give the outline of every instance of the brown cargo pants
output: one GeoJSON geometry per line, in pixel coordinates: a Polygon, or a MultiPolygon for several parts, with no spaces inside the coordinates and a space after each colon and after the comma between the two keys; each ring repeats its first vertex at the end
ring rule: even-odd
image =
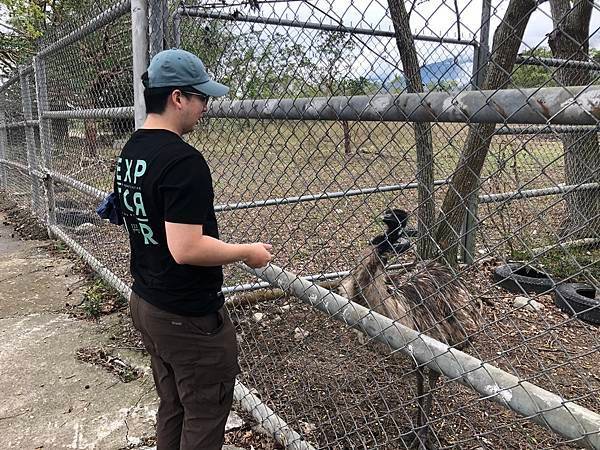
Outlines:
{"type": "Polygon", "coordinates": [[[133,324],[141,333],[144,345],[150,355],[154,380],[160,401],[157,419],[157,450],[218,450],[223,446],[225,425],[232,403],[235,377],[240,371],[237,360],[238,353],[235,330],[225,309],[221,308],[218,312],[199,317],[187,317],[166,312],[150,304],[133,292],[130,299],[130,308],[133,324]]]}

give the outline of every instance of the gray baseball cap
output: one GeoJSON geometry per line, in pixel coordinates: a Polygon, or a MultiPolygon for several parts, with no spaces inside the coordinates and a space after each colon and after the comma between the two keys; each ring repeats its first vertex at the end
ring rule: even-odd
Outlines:
{"type": "Polygon", "coordinates": [[[230,91],[228,87],[211,79],[207,72],[203,63],[196,55],[181,49],[168,49],[160,52],[153,57],[148,68],[148,79],[145,87],[151,88],[172,87],[184,87],[189,86],[201,93],[213,97],[225,96],[230,91]]]}

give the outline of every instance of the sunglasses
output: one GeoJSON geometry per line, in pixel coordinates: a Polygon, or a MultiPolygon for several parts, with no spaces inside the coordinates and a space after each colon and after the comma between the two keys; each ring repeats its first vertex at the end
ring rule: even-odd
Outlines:
{"type": "Polygon", "coordinates": [[[185,91],[180,91],[183,93],[196,96],[200,98],[200,100],[201,100],[206,103],[210,100],[210,96],[205,95],[205,94],[193,92],[185,91]]]}

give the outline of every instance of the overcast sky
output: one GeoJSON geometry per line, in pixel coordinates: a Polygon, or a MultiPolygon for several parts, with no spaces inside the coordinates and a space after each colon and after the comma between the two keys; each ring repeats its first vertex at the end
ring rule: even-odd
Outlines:
{"type": "MultiPolygon", "coordinates": [[[[387,0],[320,0],[296,1],[292,0],[261,4],[260,12],[250,12],[262,16],[332,24],[342,23],[348,26],[386,30],[393,30],[387,7],[387,0]]],[[[352,65],[352,70],[356,74],[383,79],[393,78],[401,65],[398,58],[396,45],[393,39],[364,36],[358,36],[354,38],[359,43],[360,51],[352,65]]],[[[413,34],[451,38],[458,38],[458,30],[454,2],[450,0],[416,0],[417,4],[412,12],[410,21],[413,34]]],[[[520,51],[543,47],[548,47],[546,35],[552,31],[549,3],[545,2],[533,13],[528,24],[520,51]]],[[[417,41],[417,50],[421,64],[431,64],[451,57],[473,61],[473,47],[447,44],[439,44],[417,41]]],[[[460,15],[460,38],[464,40],[479,39],[482,7],[481,0],[458,0],[460,15]]],[[[489,43],[491,48],[494,33],[504,14],[509,0],[493,0],[489,43]]],[[[592,47],[600,48],[600,12],[596,7],[593,12],[590,27],[590,42],[592,47]]],[[[471,64],[466,62],[462,66],[465,78],[469,76],[471,64]]],[[[308,31],[291,31],[287,33],[315,33],[308,31]]],[[[413,2],[405,2],[408,9],[413,2]]]]}
{"type": "MultiPolygon", "coordinates": [[[[302,2],[294,1],[272,5],[266,4],[262,6],[261,15],[269,15],[276,11],[274,15],[303,20],[333,22],[342,20],[344,24],[362,27],[376,27],[382,29],[391,29],[391,22],[386,14],[387,4],[386,0],[332,0],[330,4],[324,1],[311,1],[312,5],[322,9],[325,14],[320,13],[302,2]]],[[[432,0],[417,0],[417,4],[411,16],[411,28],[414,33],[450,37],[457,37],[456,17],[452,1],[432,0]]],[[[546,34],[552,30],[549,3],[545,2],[533,13],[524,36],[524,48],[547,44],[546,34]]],[[[469,39],[479,34],[481,15],[481,1],[458,0],[461,22],[461,38],[469,39]]],[[[492,1],[492,17],[490,43],[493,37],[493,33],[504,13],[509,1],[492,1]]],[[[600,47],[600,12],[596,7],[593,12],[590,29],[592,47],[600,47]]],[[[411,2],[405,2],[408,8],[411,2]]]]}

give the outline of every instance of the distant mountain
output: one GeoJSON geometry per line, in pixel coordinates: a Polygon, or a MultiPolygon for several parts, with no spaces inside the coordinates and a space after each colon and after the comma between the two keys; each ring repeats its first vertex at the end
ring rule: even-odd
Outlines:
{"type": "Polygon", "coordinates": [[[450,58],[440,61],[427,64],[421,67],[420,70],[424,85],[435,84],[442,82],[456,81],[458,87],[464,86],[470,82],[472,74],[472,66],[473,62],[472,58],[462,58],[450,58]]]}
{"type": "MultiPolygon", "coordinates": [[[[472,70],[473,60],[471,56],[459,56],[459,57],[446,59],[429,63],[422,66],[420,70],[422,79],[424,85],[431,85],[455,82],[458,89],[470,83],[472,74],[472,70]]],[[[382,72],[374,74],[370,77],[372,81],[391,91],[402,89],[407,85],[402,75],[397,72],[389,73],[391,72],[383,73],[382,72]]]]}

